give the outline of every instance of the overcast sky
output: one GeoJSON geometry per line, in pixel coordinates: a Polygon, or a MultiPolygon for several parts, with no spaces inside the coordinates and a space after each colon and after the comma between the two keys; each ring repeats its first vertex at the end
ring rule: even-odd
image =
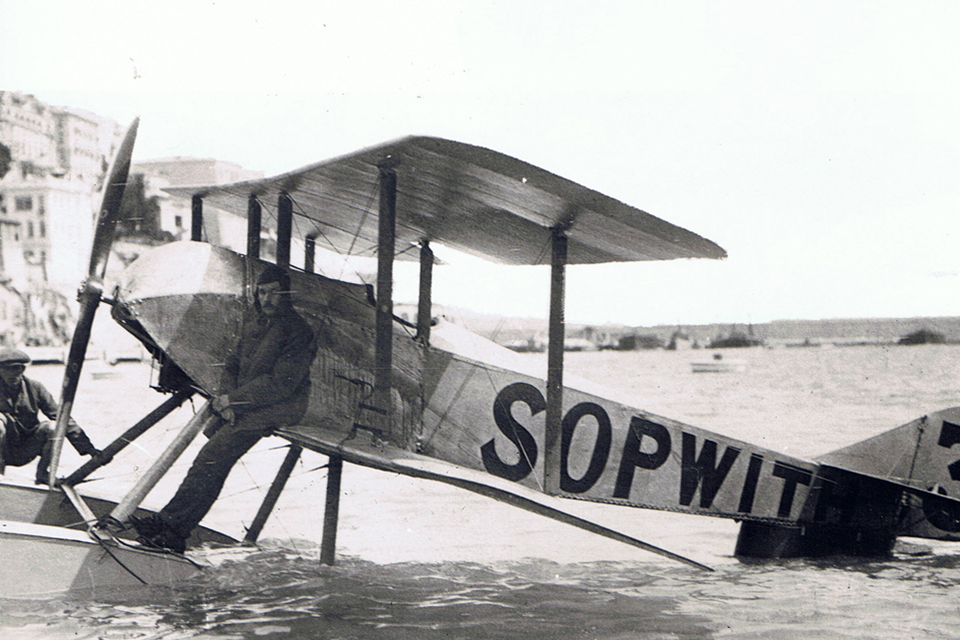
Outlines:
{"type": "MultiPolygon", "coordinates": [[[[124,123],[141,116],[135,160],[186,154],[232,161],[270,175],[408,134],[434,135],[496,149],[581,183],[709,238],[727,249],[729,259],[573,267],[568,270],[567,320],[632,324],[766,321],[789,318],[960,316],[960,37],[960,2],[570,2],[554,1],[454,2],[189,1],[143,2],[0,0],[0,89],[28,92],[49,103],[87,109],[124,123]]],[[[548,276],[544,269],[492,268],[474,259],[451,257],[436,275],[435,301],[492,312],[541,317],[547,313],[548,276]]]]}

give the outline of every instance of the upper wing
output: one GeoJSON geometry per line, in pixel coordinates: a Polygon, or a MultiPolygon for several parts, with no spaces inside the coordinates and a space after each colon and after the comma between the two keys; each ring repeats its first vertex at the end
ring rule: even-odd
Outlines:
{"type": "Polygon", "coordinates": [[[294,203],[295,227],[305,236],[315,236],[317,244],[345,255],[374,255],[377,245],[377,205],[379,166],[388,163],[397,171],[397,246],[401,258],[405,248],[424,240],[437,241],[456,249],[507,264],[549,264],[551,228],[563,227],[568,238],[568,264],[577,264],[694,258],[725,258],[726,252],[715,243],[626,204],[509,156],[477,146],[432,137],[407,137],[270,178],[219,186],[169,188],[170,193],[186,197],[201,195],[207,204],[245,217],[251,194],[269,211],[282,191],[289,195],[294,203]]]}

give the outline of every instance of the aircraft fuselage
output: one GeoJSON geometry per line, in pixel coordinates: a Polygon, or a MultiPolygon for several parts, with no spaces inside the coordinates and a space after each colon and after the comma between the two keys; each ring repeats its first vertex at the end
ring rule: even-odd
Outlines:
{"type": "MultiPolygon", "coordinates": [[[[293,307],[315,329],[319,351],[311,369],[311,396],[306,414],[299,424],[283,427],[282,435],[319,451],[383,468],[400,451],[489,475],[538,492],[544,492],[546,385],[543,366],[442,320],[432,328],[429,346],[419,342],[407,327],[394,323],[390,406],[377,406],[374,397],[375,306],[366,287],[292,271],[293,307]]],[[[603,396],[605,391],[589,382],[567,378],[563,394],[559,462],[559,496],[584,500],[736,519],[755,524],[753,542],[741,542],[742,555],[761,548],[763,555],[783,554],[783,545],[771,544],[771,530],[795,538],[801,528],[831,533],[837,526],[861,539],[864,531],[886,531],[872,551],[890,550],[904,495],[902,486],[795,458],[653,414],[603,396]]],[[[153,250],[131,265],[118,292],[114,316],[185,373],[195,385],[211,396],[221,393],[222,366],[239,337],[242,319],[252,300],[252,284],[266,263],[204,243],[173,243],[153,250]]],[[[795,546],[798,552],[811,553],[810,547],[795,546]]]]}

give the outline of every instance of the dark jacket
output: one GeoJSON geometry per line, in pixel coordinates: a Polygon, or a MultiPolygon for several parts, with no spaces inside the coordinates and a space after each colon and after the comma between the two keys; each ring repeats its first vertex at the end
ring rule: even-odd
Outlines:
{"type": "MultiPolygon", "coordinates": [[[[39,382],[24,376],[18,389],[11,389],[0,380],[0,412],[13,418],[15,427],[20,430],[23,435],[28,435],[36,430],[41,421],[38,414],[40,411],[49,420],[56,421],[59,411],[59,406],[47,389],[39,382]]],[[[68,427],[67,432],[80,432],[80,428],[71,417],[68,427]]]]}
{"type": "Polygon", "coordinates": [[[248,315],[245,319],[237,349],[226,361],[224,389],[230,398],[231,407],[241,421],[246,415],[252,418],[258,413],[269,414],[273,426],[287,426],[299,420],[305,412],[310,393],[310,368],[317,350],[314,333],[309,324],[287,305],[278,315],[271,317],[257,313],[248,315]]]}

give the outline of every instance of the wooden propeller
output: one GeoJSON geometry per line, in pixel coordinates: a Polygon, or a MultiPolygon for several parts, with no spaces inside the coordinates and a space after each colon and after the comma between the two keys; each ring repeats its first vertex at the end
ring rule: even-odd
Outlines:
{"type": "Polygon", "coordinates": [[[107,263],[121,212],[121,204],[128,177],[139,121],[138,117],[130,125],[112,163],[108,180],[104,188],[95,231],[87,275],[79,292],[80,312],[69,350],[62,388],[60,408],[53,437],[51,459],[47,484],[53,488],[60,456],[91,334],[94,318],[102,296],[107,263]]]}

